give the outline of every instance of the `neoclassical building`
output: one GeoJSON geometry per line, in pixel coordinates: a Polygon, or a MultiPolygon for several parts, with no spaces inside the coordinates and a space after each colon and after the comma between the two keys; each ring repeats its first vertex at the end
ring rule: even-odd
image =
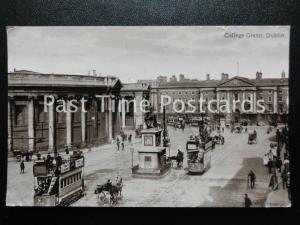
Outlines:
{"type": "Polygon", "coordinates": [[[139,82],[141,83],[129,83],[123,84],[123,86],[121,90],[121,98],[127,101],[126,103],[122,104],[122,114],[121,112],[122,120],[122,129],[132,129],[139,128],[144,125],[144,113],[141,109],[140,105],[142,100],[147,100],[151,103],[151,93],[150,95],[151,90],[151,86],[148,84],[144,82],[139,82]],[[136,105],[134,107],[134,101],[136,105]]]}
{"type": "MultiPolygon", "coordinates": [[[[263,78],[262,72],[257,72],[255,78],[251,79],[244,77],[236,76],[229,78],[228,74],[221,74],[221,80],[211,80],[207,74],[206,80],[198,81],[166,82],[161,82],[156,89],[157,94],[156,101],[154,101],[159,113],[161,105],[161,95],[167,95],[171,97],[172,103],[178,99],[184,101],[187,108],[187,101],[191,99],[195,99],[197,111],[193,114],[200,116],[200,107],[198,102],[200,98],[204,99],[207,102],[213,99],[217,101],[213,108],[215,108],[221,104],[221,100],[228,99],[231,103],[230,107],[232,110],[232,99],[241,101],[247,99],[256,102],[259,100],[264,100],[263,104],[266,109],[264,113],[257,113],[256,104],[253,104],[254,107],[252,113],[244,113],[241,109],[241,104],[237,104],[236,110],[222,115],[217,115],[217,113],[206,113],[213,118],[222,116],[233,122],[239,122],[243,119],[247,119],[253,122],[260,121],[268,121],[275,119],[282,122],[286,121],[288,113],[288,93],[289,89],[288,84],[288,79],[283,71],[280,78],[263,78]]],[[[170,115],[176,114],[173,109],[173,104],[166,106],[166,113],[170,115]]],[[[204,110],[207,110],[207,105],[204,105],[204,110]]]]}
{"type": "Polygon", "coordinates": [[[30,71],[21,70],[12,72],[8,74],[8,147],[10,153],[13,149],[35,151],[53,151],[54,147],[60,150],[66,146],[75,147],[93,146],[108,143],[119,133],[121,125],[121,114],[119,109],[120,93],[122,85],[119,79],[115,77],[107,77],[80,75],[54,74],[43,74],[30,71]],[[65,112],[58,112],[57,107],[62,106],[64,102],[67,109],[71,108],[71,100],[77,100],[73,101],[78,108],[77,112],[72,112],[68,110],[65,112]],[[45,96],[53,96],[55,100],[54,104],[48,105],[45,112],[45,96]],[[81,109],[81,104],[84,104],[85,112],[81,109]],[[99,96],[106,96],[103,101],[99,96]],[[87,99],[85,103],[80,102],[83,99],[87,99]]]}

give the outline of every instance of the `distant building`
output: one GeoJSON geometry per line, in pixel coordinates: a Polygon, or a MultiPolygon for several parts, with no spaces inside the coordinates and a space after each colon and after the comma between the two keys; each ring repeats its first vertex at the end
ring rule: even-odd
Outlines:
{"type": "Polygon", "coordinates": [[[185,80],[185,78],[183,74],[179,74],[179,82],[181,82],[185,80]]]}
{"type": "MultiPolygon", "coordinates": [[[[269,121],[275,118],[282,122],[282,121],[286,121],[288,112],[288,93],[289,89],[288,84],[288,78],[285,78],[285,74],[283,70],[280,78],[263,78],[262,72],[257,72],[255,79],[250,79],[245,77],[237,76],[230,78],[228,74],[222,73],[220,80],[210,80],[209,74],[206,75],[206,80],[161,83],[158,89],[158,104],[155,108],[160,109],[160,95],[167,95],[171,97],[172,103],[177,99],[185,102],[188,108],[187,101],[191,99],[195,99],[197,111],[194,114],[200,116],[200,108],[197,104],[201,96],[206,101],[214,99],[218,102],[214,107],[216,108],[217,104],[220,104],[220,100],[225,99],[233,100],[231,99],[240,100],[246,99],[250,100],[250,96],[253,96],[253,101],[264,100],[264,105],[266,109],[265,113],[259,115],[254,109],[254,113],[241,113],[241,105],[238,104],[235,112],[231,112],[223,116],[231,121],[238,122],[244,119],[254,122],[262,120],[269,121]]],[[[166,112],[169,114],[174,114],[173,103],[166,107],[166,112]]],[[[207,109],[206,105],[203,109],[207,109]]]]}
{"type": "Polygon", "coordinates": [[[163,76],[161,75],[157,77],[157,81],[160,83],[164,83],[168,81],[167,76],[163,76]]]}
{"type": "Polygon", "coordinates": [[[170,82],[177,82],[177,78],[176,75],[172,75],[170,78],[170,82]]]}

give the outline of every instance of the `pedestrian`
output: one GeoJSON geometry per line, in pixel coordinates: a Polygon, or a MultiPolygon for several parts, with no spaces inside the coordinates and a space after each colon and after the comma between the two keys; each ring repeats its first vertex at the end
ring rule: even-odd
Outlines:
{"type": "Polygon", "coordinates": [[[129,142],[129,144],[131,144],[132,136],[132,134],[130,134],[128,138],[129,142]]]}
{"type": "Polygon", "coordinates": [[[245,202],[245,208],[249,208],[252,204],[252,202],[250,198],[249,198],[247,194],[246,193],[244,198],[245,202]]]}
{"type": "Polygon", "coordinates": [[[120,145],[120,141],[118,137],[117,138],[116,142],[117,146],[117,150],[119,151],[120,145]]]}
{"type": "Polygon", "coordinates": [[[288,196],[289,200],[291,200],[291,196],[290,185],[290,172],[287,172],[287,186],[288,196]]]}
{"type": "Polygon", "coordinates": [[[253,134],[254,132],[255,136],[257,136],[257,132],[254,128],[253,134]]]}
{"type": "Polygon", "coordinates": [[[248,179],[250,180],[250,187],[251,189],[255,187],[255,182],[256,178],[255,174],[251,169],[248,175],[248,179]]]}
{"type": "Polygon", "coordinates": [[[274,191],[278,189],[278,181],[277,177],[276,172],[274,172],[271,177],[270,180],[269,187],[272,187],[273,192],[274,191]]]}
{"type": "Polygon", "coordinates": [[[69,155],[69,150],[67,145],[65,148],[65,151],[66,155],[69,155]]]}
{"type": "Polygon", "coordinates": [[[268,153],[267,152],[269,160],[271,160],[272,161],[274,157],[274,155],[272,149],[270,149],[268,153]]]}
{"type": "Polygon", "coordinates": [[[122,141],[121,146],[122,146],[122,150],[124,150],[124,141],[122,141]]]}
{"type": "Polygon", "coordinates": [[[287,173],[284,171],[281,175],[282,181],[282,185],[284,190],[287,186],[287,173]]]}
{"type": "Polygon", "coordinates": [[[278,157],[276,160],[276,167],[278,168],[278,172],[281,173],[282,165],[283,164],[281,158],[278,157]]]}
{"type": "Polygon", "coordinates": [[[268,162],[267,167],[268,165],[268,171],[270,175],[271,173],[272,165],[272,163],[273,165],[272,160],[269,159],[268,162]]]}
{"type": "Polygon", "coordinates": [[[24,165],[24,160],[22,160],[20,164],[20,174],[23,173],[24,175],[25,163],[24,165]]]}

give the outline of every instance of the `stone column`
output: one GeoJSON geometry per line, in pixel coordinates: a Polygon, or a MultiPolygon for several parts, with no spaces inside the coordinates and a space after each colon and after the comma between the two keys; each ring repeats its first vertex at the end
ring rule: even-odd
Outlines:
{"type": "Polygon", "coordinates": [[[158,91],[156,90],[154,94],[154,110],[158,112],[159,112],[160,108],[159,110],[158,101],[158,91]]]}
{"type": "Polygon", "coordinates": [[[34,127],[34,99],[33,97],[29,97],[28,102],[27,109],[28,107],[28,151],[34,151],[35,147],[35,143],[34,134],[35,136],[34,127]]]}
{"type": "Polygon", "coordinates": [[[121,123],[121,116],[120,112],[121,114],[120,110],[121,112],[120,107],[121,107],[120,103],[120,99],[119,98],[115,100],[115,105],[116,105],[114,113],[116,114],[116,124],[113,126],[117,129],[115,129],[115,133],[120,131],[121,123]]]}
{"type": "Polygon", "coordinates": [[[253,93],[253,112],[256,113],[256,102],[257,104],[256,99],[256,89],[253,93]]]}
{"type": "Polygon", "coordinates": [[[219,111],[220,100],[219,91],[217,89],[217,110],[219,111]]]}
{"type": "Polygon", "coordinates": [[[126,121],[126,106],[125,108],[126,104],[125,101],[122,101],[121,104],[122,108],[121,112],[122,110],[122,129],[124,129],[126,125],[125,123],[126,121]]]}
{"type": "Polygon", "coordinates": [[[13,150],[12,134],[12,123],[11,108],[11,99],[12,98],[8,97],[8,124],[7,122],[8,128],[8,153],[13,150]]]}
{"type": "Polygon", "coordinates": [[[110,96],[108,99],[108,139],[110,143],[112,140],[113,135],[112,132],[113,132],[112,125],[112,99],[110,96]]]}
{"type": "Polygon", "coordinates": [[[98,138],[98,103],[97,99],[93,99],[92,102],[94,111],[93,122],[93,135],[94,133],[93,138],[99,139],[98,138]]]}
{"type": "Polygon", "coordinates": [[[199,104],[199,113],[203,112],[201,111],[203,110],[204,112],[205,109],[204,104],[205,106],[206,102],[204,102],[203,93],[204,92],[200,90],[200,99],[202,99],[202,110],[201,108],[200,101],[199,104]]]}
{"type": "Polygon", "coordinates": [[[277,97],[277,90],[274,90],[273,95],[274,93],[273,102],[274,113],[277,113],[278,112],[277,101],[278,100],[277,97]]]}
{"type": "Polygon", "coordinates": [[[72,117],[70,109],[70,101],[68,98],[66,101],[66,110],[67,108],[66,117],[66,146],[67,144],[68,148],[70,148],[72,144],[72,117]]]}
{"type": "Polygon", "coordinates": [[[54,151],[54,130],[55,132],[54,123],[54,103],[48,106],[48,151],[50,152],[54,151]]]}
{"type": "Polygon", "coordinates": [[[144,124],[143,117],[143,113],[140,108],[140,102],[141,102],[143,98],[142,93],[138,93],[138,95],[137,93],[135,97],[136,103],[136,112],[134,114],[135,124],[136,128],[139,127],[139,126],[144,124]]]}
{"type": "MultiPolygon", "coordinates": [[[[83,108],[85,109],[82,108],[83,106],[81,105],[81,110],[80,108],[81,112],[81,140],[82,144],[85,144],[86,140],[86,112],[83,111],[87,109],[83,108]]],[[[82,100],[84,100],[84,97],[82,97],[82,100]]]]}

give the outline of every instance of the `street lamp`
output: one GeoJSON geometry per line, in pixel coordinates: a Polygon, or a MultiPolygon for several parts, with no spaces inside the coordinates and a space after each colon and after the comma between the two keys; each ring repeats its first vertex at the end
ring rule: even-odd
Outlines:
{"type": "Polygon", "coordinates": [[[132,147],[131,146],[130,150],[132,154],[132,170],[133,168],[133,158],[134,148],[132,147]]]}

